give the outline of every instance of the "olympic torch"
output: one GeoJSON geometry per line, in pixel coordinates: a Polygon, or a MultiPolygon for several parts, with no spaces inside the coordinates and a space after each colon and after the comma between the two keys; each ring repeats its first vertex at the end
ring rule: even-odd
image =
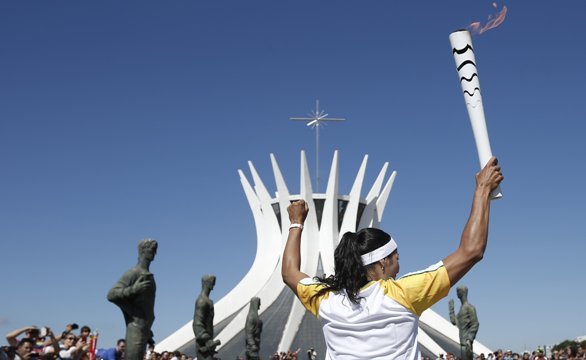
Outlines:
{"type": "MultiPolygon", "coordinates": [[[[486,165],[492,154],[486,123],[474,52],[472,45],[471,36],[470,32],[466,30],[459,30],[450,34],[449,37],[459,77],[462,90],[474,136],[481,168],[486,165]]],[[[491,194],[491,199],[498,199],[503,197],[499,185],[491,194]]]]}

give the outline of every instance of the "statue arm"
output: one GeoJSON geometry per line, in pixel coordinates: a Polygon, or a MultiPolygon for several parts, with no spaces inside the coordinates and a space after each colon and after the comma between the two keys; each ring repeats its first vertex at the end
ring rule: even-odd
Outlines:
{"type": "Polygon", "coordinates": [[[247,325],[246,332],[246,343],[247,347],[252,347],[256,346],[255,338],[254,333],[254,328],[248,327],[247,325]]]}
{"type": "Polygon", "coordinates": [[[263,325],[263,321],[259,319],[257,322],[257,326],[255,332],[255,340],[258,346],[260,345],[260,341],[263,325]]]}
{"type": "Polygon", "coordinates": [[[257,322],[253,319],[248,318],[245,325],[246,341],[247,346],[256,346],[256,340],[255,340],[257,329],[257,322]]]}
{"type": "Polygon", "coordinates": [[[148,289],[150,280],[148,278],[140,276],[140,277],[135,276],[131,273],[127,271],[109,291],[107,297],[109,301],[114,303],[119,304],[127,300],[135,297],[139,295],[148,289]]]}
{"type": "Polygon", "coordinates": [[[133,290],[131,286],[123,276],[110,290],[107,295],[107,299],[111,302],[116,303],[120,303],[120,302],[133,296],[133,290]]]}
{"type": "Polygon", "coordinates": [[[457,326],[457,320],[454,309],[454,301],[455,300],[451,299],[448,304],[449,306],[449,314],[450,320],[453,325],[457,326]]]}
{"type": "Polygon", "coordinates": [[[196,338],[199,341],[204,343],[209,340],[211,340],[211,334],[208,334],[206,327],[206,314],[209,310],[210,306],[206,301],[202,301],[198,300],[196,303],[196,307],[194,315],[193,324],[193,331],[196,338]]]}
{"type": "Polygon", "coordinates": [[[470,322],[469,335],[470,340],[473,342],[476,337],[479,328],[479,324],[477,316],[476,311],[474,308],[470,308],[469,310],[468,308],[470,322]]]}

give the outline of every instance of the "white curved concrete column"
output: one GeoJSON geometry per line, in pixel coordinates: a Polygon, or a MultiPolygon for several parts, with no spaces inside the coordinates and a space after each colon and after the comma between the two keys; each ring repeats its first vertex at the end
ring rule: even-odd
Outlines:
{"type": "Polygon", "coordinates": [[[344,216],[340,230],[339,235],[338,243],[342,236],[348,231],[355,232],[357,224],[357,217],[361,191],[365,173],[366,166],[368,159],[368,155],[365,155],[357,175],[350,192],[349,196],[349,200],[345,211],[344,216]]]}

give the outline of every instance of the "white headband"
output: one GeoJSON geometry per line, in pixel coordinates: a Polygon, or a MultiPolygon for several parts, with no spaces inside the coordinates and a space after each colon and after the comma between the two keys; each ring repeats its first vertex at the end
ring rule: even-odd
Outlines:
{"type": "Polygon", "coordinates": [[[393,238],[391,237],[390,241],[384,245],[368,253],[361,256],[362,261],[364,266],[371,264],[382,259],[386,257],[390,254],[397,249],[397,245],[393,238]]]}

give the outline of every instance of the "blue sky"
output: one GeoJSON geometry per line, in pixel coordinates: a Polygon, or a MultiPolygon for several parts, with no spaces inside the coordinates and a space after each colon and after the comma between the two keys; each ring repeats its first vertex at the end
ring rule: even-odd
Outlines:
{"type": "MultiPolygon", "coordinates": [[[[124,334],[122,314],[106,297],[107,291],[124,271],[135,264],[137,242],[147,236],[159,240],[159,253],[151,268],[158,282],[154,338],[160,341],[191,318],[202,275],[211,272],[219,277],[212,297],[217,301],[245,275],[255,255],[254,222],[236,172],[252,161],[271,191],[275,191],[268,153],[275,153],[292,194],[299,191],[299,153],[304,148],[314,173],[315,138],[313,131],[288,117],[308,115],[317,100],[331,116],[348,118],[346,122],[327,125],[320,132],[321,173],[327,174],[334,150],[340,150],[340,192],[347,194],[364,154],[369,154],[366,184],[371,184],[385,160],[398,174],[381,226],[399,241],[402,273],[421,269],[448,255],[457,245],[469,208],[479,163],[448,40],[449,33],[496,12],[490,1],[406,2],[294,1],[104,1],[16,1],[0,3],[0,192],[0,279],[4,287],[0,308],[0,334],[31,324],[59,329],[72,320],[101,331],[100,346],[110,346],[124,334]]],[[[496,4],[509,7],[506,21],[499,27],[473,38],[493,153],[499,157],[505,175],[503,200],[493,203],[489,244],[484,260],[460,282],[470,288],[469,300],[476,306],[481,324],[477,339],[490,347],[520,351],[586,334],[583,299],[586,200],[584,159],[586,31],[582,24],[586,3],[577,0],[560,2],[524,1],[496,4]]],[[[447,298],[433,307],[447,318],[447,298]]]]}

